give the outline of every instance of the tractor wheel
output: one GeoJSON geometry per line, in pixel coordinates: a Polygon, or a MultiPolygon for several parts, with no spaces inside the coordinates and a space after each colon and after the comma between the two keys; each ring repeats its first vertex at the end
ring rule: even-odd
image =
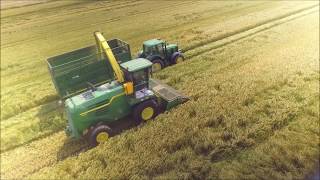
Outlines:
{"type": "Polygon", "coordinates": [[[152,72],[156,72],[159,71],[164,68],[164,65],[161,59],[156,59],[152,61],[153,65],[152,66],[152,72]]]}
{"type": "Polygon", "coordinates": [[[144,102],[143,102],[138,105],[134,108],[133,116],[137,124],[138,123],[145,122],[152,119],[158,115],[158,110],[157,103],[153,100],[149,100],[144,102]]]}
{"type": "Polygon", "coordinates": [[[109,137],[112,135],[112,131],[110,127],[106,125],[102,124],[103,125],[99,125],[90,130],[90,131],[88,135],[88,140],[91,147],[94,147],[98,145],[107,141],[108,141],[109,137]]]}
{"type": "Polygon", "coordinates": [[[181,55],[179,55],[174,59],[174,63],[177,64],[178,64],[184,61],[184,57],[181,55]]]}

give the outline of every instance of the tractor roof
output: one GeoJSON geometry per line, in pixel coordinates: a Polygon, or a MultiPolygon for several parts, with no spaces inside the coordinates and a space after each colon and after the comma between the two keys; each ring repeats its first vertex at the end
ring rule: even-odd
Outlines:
{"type": "Polygon", "coordinates": [[[164,43],[164,40],[156,39],[150,39],[152,40],[148,40],[143,43],[145,46],[152,46],[162,43],[164,43]]]}
{"type": "Polygon", "coordinates": [[[152,64],[149,60],[142,58],[136,58],[138,59],[134,59],[121,64],[121,67],[128,70],[129,72],[133,72],[138,71],[142,69],[144,69],[148,67],[151,67],[152,65],[152,64]]]}

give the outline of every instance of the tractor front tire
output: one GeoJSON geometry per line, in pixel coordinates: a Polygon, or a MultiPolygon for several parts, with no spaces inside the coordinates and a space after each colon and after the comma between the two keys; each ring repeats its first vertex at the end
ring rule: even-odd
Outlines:
{"type": "Polygon", "coordinates": [[[182,55],[178,55],[174,60],[174,64],[178,64],[184,61],[184,57],[182,55]]]}
{"type": "Polygon", "coordinates": [[[164,68],[164,64],[162,60],[160,59],[156,59],[152,61],[153,65],[152,66],[152,72],[156,72],[159,71],[164,68]]]}
{"type": "Polygon", "coordinates": [[[134,119],[137,124],[140,124],[141,122],[145,122],[154,118],[158,115],[158,108],[157,103],[153,100],[149,100],[144,102],[143,102],[139,104],[134,108],[133,115],[134,119]]]}
{"type": "Polygon", "coordinates": [[[112,130],[109,126],[102,124],[103,125],[98,125],[91,129],[88,135],[88,141],[91,147],[94,147],[98,145],[107,141],[109,141],[108,140],[112,134],[112,130]]]}

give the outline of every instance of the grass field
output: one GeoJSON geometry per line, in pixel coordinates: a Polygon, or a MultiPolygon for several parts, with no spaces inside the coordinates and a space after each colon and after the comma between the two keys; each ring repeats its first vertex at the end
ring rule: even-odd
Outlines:
{"type": "Polygon", "coordinates": [[[1,176],[5,179],[29,177],[37,179],[78,178],[154,178],[175,179],[179,178],[200,179],[208,178],[229,179],[253,179],[301,179],[312,173],[319,164],[319,8],[318,2],[280,1],[282,2],[264,1],[243,2],[239,1],[156,1],[49,1],[49,2],[1,10],[1,176]],[[133,53],[137,52],[144,40],[155,37],[160,37],[171,42],[177,42],[185,52],[187,59],[184,63],[173,66],[155,74],[156,78],[160,79],[191,97],[190,101],[156,118],[156,120],[139,127],[135,127],[116,136],[107,143],[89,151],[85,141],[70,141],[64,134],[65,118],[47,70],[45,58],[95,43],[91,34],[96,30],[102,31],[107,38],[117,37],[130,43],[133,53]]]}

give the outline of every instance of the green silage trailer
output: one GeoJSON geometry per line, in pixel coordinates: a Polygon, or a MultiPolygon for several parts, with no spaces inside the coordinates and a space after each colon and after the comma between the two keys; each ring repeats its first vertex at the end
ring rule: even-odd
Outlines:
{"type": "MultiPolygon", "coordinates": [[[[83,48],[79,49],[56,56],[52,57],[47,60],[49,70],[52,77],[53,83],[60,97],[63,99],[70,97],[85,91],[91,86],[97,86],[115,79],[114,73],[111,66],[106,58],[105,54],[99,51],[98,45],[93,45],[83,48]]],[[[121,40],[117,39],[113,39],[107,41],[115,57],[119,64],[126,62],[132,59],[130,51],[130,46],[125,42],[121,40]]]]}

